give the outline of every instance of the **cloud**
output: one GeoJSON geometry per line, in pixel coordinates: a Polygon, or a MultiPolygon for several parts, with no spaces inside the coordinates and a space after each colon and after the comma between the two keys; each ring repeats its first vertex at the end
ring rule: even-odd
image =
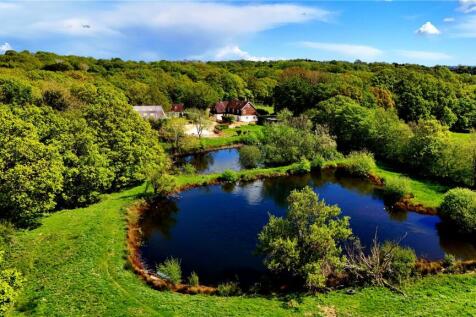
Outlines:
{"type": "Polygon", "coordinates": [[[0,45],[0,53],[2,53],[2,54],[9,50],[13,50],[12,46],[9,43],[5,42],[4,44],[0,45]]]}
{"type": "Polygon", "coordinates": [[[452,57],[446,53],[429,51],[425,51],[405,50],[400,50],[396,52],[400,55],[400,56],[414,60],[427,61],[432,61],[432,62],[451,59],[452,57]]]}
{"type": "Polygon", "coordinates": [[[19,6],[17,4],[9,2],[0,2],[0,10],[10,10],[19,8],[19,6]]]}
{"type": "MultiPolygon", "coordinates": [[[[129,58],[137,58],[146,51],[148,56],[154,56],[149,52],[154,52],[163,58],[183,58],[218,49],[239,41],[248,36],[253,36],[260,32],[288,25],[316,21],[327,22],[333,18],[334,13],[314,6],[281,3],[247,4],[240,2],[234,3],[198,2],[99,2],[81,1],[40,3],[35,1],[26,3],[18,2],[15,14],[0,9],[0,20],[3,24],[0,28],[0,36],[7,36],[12,39],[19,39],[33,50],[48,50],[63,53],[92,55],[98,57],[98,52],[129,58]]],[[[108,57],[101,53],[101,57],[108,57]]]]}
{"type": "Polygon", "coordinates": [[[216,60],[242,60],[259,61],[263,61],[276,60],[281,58],[266,57],[262,57],[254,56],[247,52],[242,50],[236,45],[228,45],[217,50],[214,54],[213,58],[216,60]]]}
{"type": "Polygon", "coordinates": [[[424,35],[437,35],[441,34],[441,31],[437,28],[430,22],[425,22],[416,32],[417,34],[424,35]]]}
{"type": "Polygon", "coordinates": [[[455,20],[455,18],[451,17],[447,17],[443,19],[443,22],[448,23],[454,22],[455,20]]]}
{"type": "Polygon", "coordinates": [[[459,4],[458,11],[465,13],[467,13],[476,12],[476,0],[459,0],[459,4]]]}
{"type": "Polygon", "coordinates": [[[314,42],[305,41],[298,44],[303,47],[313,49],[331,52],[341,55],[348,56],[355,58],[362,59],[367,59],[374,58],[382,54],[384,52],[379,49],[370,46],[338,43],[334,43],[314,42]]]}

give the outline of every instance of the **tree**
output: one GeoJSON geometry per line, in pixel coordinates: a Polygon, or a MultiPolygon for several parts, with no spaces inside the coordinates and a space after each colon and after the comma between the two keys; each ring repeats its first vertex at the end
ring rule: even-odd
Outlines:
{"type": "Polygon", "coordinates": [[[261,161],[261,153],[258,147],[257,146],[249,145],[245,145],[239,149],[239,153],[240,157],[239,159],[241,164],[246,168],[253,168],[257,166],[261,161]]]}
{"type": "MultiPolygon", "coordinates": [[[[24,279],[19,271],[15,269],[12,268],[0,269],[0,314],[4,314],[16,301],[18,293],[24,282],[24,279]]],[[[3,249],[0,253],[0,265],[4,266],[3,265],[4,259],[4,253],[3,249]]]]}
{"type": "Polygon", "coordinates": [[[201,138],[203,131],[207,129],[211,124],[206,110],[202,110],[194,108],[193,108],[189,110],[188,109],[187,114],[194,126],[196,130],[198,137],[201,138]]]}
{"type": "Polygon", "coordinates": [[[161,133],[164,138],[170,142],[171,142],[174,150],[175,151],[180,149],[181,141],[185,136],[185,125],[187,124],[187,120],[183,118],[171,118],[167,120],[166,119],[161,128],[161,133]]]}
{"type": "Polygon", "coordinates": [[[36,128],[32,125],[14,116],[6,106],[1,106],[0,111],[0,144],[3,144],[0,148],[0,213],[3,218],[8,218],[25,226],[45,212],[51,211],[56,205],[55,196],[62,191],[64,164],[56,146],[41,144],[36,128]]]}
{"type": "Polygon", "coordinates": [[[273,272],[289,274],[304,281],[307,288],[314,289],[324,287],[327,277],[332,273],[340,270],[345,263],[340,244],[348,239],[352,233],[349,227],[349,217],[339,217],[340,211],[339,206],[329,206],[314,193],[309,186],[303,189],[293,191],[288,198],[288,208],[285,218],[270,215],[269,221],[258,235],[258,251],[265,256],[264,262],[267,268],[273,272]]]}
{"type": "Polygon", "coordinates": [[[156,169],[150,169],[147,173],[147,179],[146,192],[151,185],[154,195],[165,196],[171,193],[175,190],[176,186],[176,179],[172,176],[163,171],[156,169]]]}

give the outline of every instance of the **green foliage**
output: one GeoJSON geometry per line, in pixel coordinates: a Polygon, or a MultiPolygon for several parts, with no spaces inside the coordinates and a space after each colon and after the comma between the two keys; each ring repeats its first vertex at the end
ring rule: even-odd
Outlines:
{"type": "Polygon", "coordinates": [[[16,301],[18,296],[19,291],[24,283],[24,279],[22,275],[18,270],[11,268],[3,268],[4,264],[4,251],[0,251],[0,266],[2,267],[0,270],[0,314],[4,314],[16,301]]]}
{"type": "Polygon", "coordinates": [[[384,179],[384,183],[383,193],[385,198],[392,202],[395,202],[411,192],[409,181],[408,177],[403,177],[397,178],[392,177],[384,179]]]}
{"type": "Polygon", "coordinates": [[[163,196],[167,196],[175,190],[177,186],[177,182],[175,177],[166,173],[168,172],[166,171],[156,169],[152,169],[147,172],[147,181],[146,192],[149,186],[151,186],[155,195],[163,196]]]}
{"type": "Polygon", "coordinates": [[[231,115],[223,115],[222,118],[222,122],[225,123],[229,124],[235,122],[235,116],[231,115]]]}
{"type": "Polygon", "coordinates": [[[360,177],[366,177],[372,173],[376,168],[376,164],[372,154],[368,152],[351,152],[345,159],[342,164],[346,171],[352,175],[360,177]]]}
{"type": "Polygon", "coordinates": [[[182,166],[182,172],[186,175],[192,175],[196,174],[196,170],[194,166],[192,164],[188,163],[187,163],[182,166]]]}
{"type": "Polygon", "coordinates": [[[182,275],[181,265],[180,260],[179,260],[175,258],[167,258],[164,262],[159,264],[157,267],[157,272],[161,275],[165,275],[165,276],[168,280],[174,284],[178,284],[181,283],[182,275]]]}
{"type": "Polygon", "coordinates": [[[192,286],[198,286],[199,284],[199,277],[193,270],[188,278],[188,284],[192,286]]]}
{"type": "Polygon", "coordinates": [[[28,83],[16,79],[4,78],[0,78],[0,103],[9,104],[20,105],[24,105],[33,101],[32,88],[28,83]]]}
{"type": "Polygon", "coordinates": [[[232,296],[239,295],[241,294],[241,290],[237,282],[226,282],[226,283],[222,283],[218,285],[217,289],[218,295],[223,296],[232,296]]]}
{"type": "Polygon", "coordinates": [[[240,156],[239,158],[241,165],[245,167],[246,168],[252,168],[256,167],[260,164],[261,160],[261,154],[260,150],[257,146],[249,145],[244,145],[246,146],[242,146],[239,150],[239,154],[240,156]]]}
{"type": "Polygon", "coordinates": [[[312,165],[310,161],[305,158],[302,159],[297,163],[294,164],[290,171],[293,174],[302,174],[309,173],[311,170],[312,165]]]}
{"type": "Polygon", "coordinates": [[[239,177],[237,173],[234,171],[230,170],[226,170],[224,171],[223,171],[219,178],[219,179],[223,181],[232,183],[238,181],[239,177]]]}
{"type": "Polygon", "coordinates": [[[309,186],[300,191],[293,191],[288,198],[289,206],[285,218],[276,217],[270,214],[269,221],[258,235],[258,251],[265,256],[264,263],[269,270],[278,273],[288,273],[302,280],[307,288],[314,289],[324,287],[326,280],[329,275],[338,271],[343,267],[344,259],[339,245],[351,236],[348,217],[339,217],[340,209],[336,206],[328,206],[314,193],[309,186]]]}
{"type": "Polygon", "coordinates": [[[459,230],[464,233],[472,233],[476,232],[476,192],[465,188],[455,188],[450,190],[446,193],[443,201],[440,207],[440,215],[449,219],[457,225],[459,230]]]}
{"type": "Polygon", "coordinates": [[[403,247],[393,242],[386,241],[381,247],[380,251],[383,257],[389,255],[391,259],[387,272],[385,272],[385,277],[388,281],[393,282],[399,284],[404,281],[409,279],[414,271],[417,258],[413,249],[407,247],[403,247]]]}

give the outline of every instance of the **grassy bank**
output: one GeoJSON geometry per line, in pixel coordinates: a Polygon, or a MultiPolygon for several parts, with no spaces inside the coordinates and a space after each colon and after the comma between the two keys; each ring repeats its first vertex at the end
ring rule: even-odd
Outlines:
{"type": "MultiPolygon", "coordinates": [[[[201,295],[188,295],[156,291],[147,286],[127,268],[125,248],[126,231],[125,208],[135,201],[144,190],[143,185],[122,192],[104,196],[101,202],[86,208],[61,211],[43,219],[41,225],[33,230],[21,232],[17,235],[13,251],[8,260],[10,264],[24,272],[27,282],[17,306],[9,315],[64,316],[242,316],[316,316],[336,313],[345,316],[378,316],[384,314],[388,316],[414,315],[443,316],[468,316],[476,314],[476,275],[457,275],[428,277],[408,284],[403,287],[407,297],[396,294],[382,288],[370,288],[359,290],[353,295],[347,295],[344,290],[313,296],[309,295],[295,298],[297,305],[288,305],[289,298],[237,297],[229,298],[201,295]]],[[[216,179],[216,175],[179,176],[179,185],[201,184],[216,179]]],[[[243,175],[257,176],[264,173],[284,173],[288,167],[281,167],[274,169],[261,169],[245,171],[243,175]]]]}

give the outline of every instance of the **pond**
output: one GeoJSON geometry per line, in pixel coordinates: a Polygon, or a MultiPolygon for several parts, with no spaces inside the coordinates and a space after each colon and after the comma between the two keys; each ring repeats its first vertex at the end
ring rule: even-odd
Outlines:
{"type": "Polygon", "coordinates": [[[342,210],[342,214],[350,217],[350,224],[355,235],[359,237],[364,246],[369,246],[377,229],[379,241],[396,240],[407,234],[401,244],[413,248],[418,256],[430,259],[441,259],[446,252],[462,259],[476,258],[476,242],[456,236],[453,230],[437,216],[424,215],[411,212],[395,212],[387,208],[377,190],[371,183],[352,178],[340,177],[328,171],[317,174],[272,178],[243,184],[229,185],[216,185],[196,188],[182,192],[179,198],[163,202],[152,207],[142,221],[144,240],[141,250],[141,255],[146,266],[152,269],[166,258],[171,256],[181,259],[184,276],[194,271],[198,274],[202,283],[212,285],[228,280],[239,280],[242,285],[249,285],[260,278],[266,271],[261,257],[254,255],[258,233],[268,220],[268,212],[280,216],[285,215],[287,205],[286,199],[291,190],[309,185],[329,204],[338,204],[342,210]]]}
{"type": "Polygon", "coordinates": [[[181,157],[178,158],[176,162],[178,166],[188,163],[194,166],[198,174],[202,174],[221,173],[226,170],[231,170],[238,171],[242,169],[239,159],[239,151],[235,147],[230,149],[225,149],[203,153],[194,154],[181,157]]]}

